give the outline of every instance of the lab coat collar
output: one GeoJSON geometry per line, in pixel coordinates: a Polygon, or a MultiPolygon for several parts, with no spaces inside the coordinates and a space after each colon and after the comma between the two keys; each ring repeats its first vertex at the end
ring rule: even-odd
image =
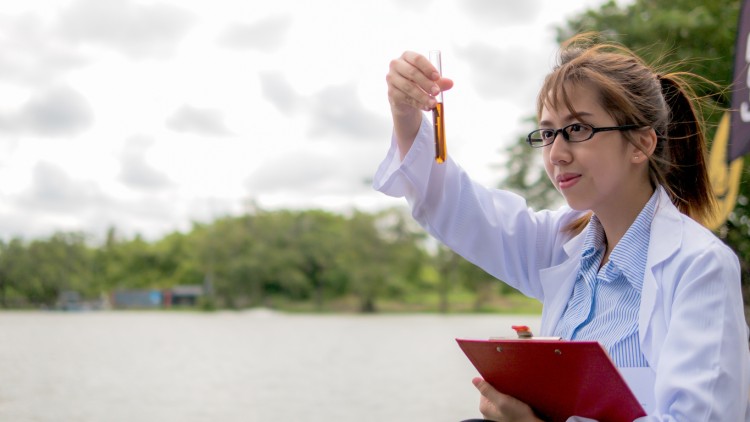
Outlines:
{"type": "Polygon", "coordinates": [[[563,249],[567,257],[558,265],[540,270],[540,281],[544,295],[541,328],[541,335],[550,337],[563,313],[572,292],[580,266],[580,256],[585,240],[585,228],[583,231],[565,243],[563,249]]]}
{"type": "Polygon", "coordinates": [[[652,318],[660,288],[656,276],[660,265],[674,255],[681,248],[684,227],[681,213],[673,204],[664,188],[658,186],[659,194],[656,210],[652,224],[645,273],[644,271],[643,289],[641,295],[641,304],[639,314],[639,337],[642,351],[653,368],[656,363],[657,357],[648,333],[652,326],[650,323],[652,318]]]}

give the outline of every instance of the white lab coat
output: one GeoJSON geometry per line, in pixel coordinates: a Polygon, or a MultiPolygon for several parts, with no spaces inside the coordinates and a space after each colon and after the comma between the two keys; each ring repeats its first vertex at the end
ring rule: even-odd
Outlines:
{"type": "MultiPolygon", "coordinates": [[[[652,225],[638,321],[641,349],[654,373],[653,408],[647,409],[649,421],[750,421],[750,357],[740,282],[739,263],[734,253],[709,231],[678,211],[660,187],[658,202],[652,225]]],[[[414,218],[436,238],[464,257],[527,295],[543,301],[541,335],[551,335],[571,295],[580,261],[583,235],[566,235],[561,229],[582,214],[567,207],[554,211],[533,212],[523,198],[510,192],[485,188],[473,182],[461,168],[449,158],[445,164],[435,164],[431,124],[424,118],[415,142],[402,163],[394,140],[372,183],[375,188],[391,196],[406,197],[410,204],[414,218]]]]}

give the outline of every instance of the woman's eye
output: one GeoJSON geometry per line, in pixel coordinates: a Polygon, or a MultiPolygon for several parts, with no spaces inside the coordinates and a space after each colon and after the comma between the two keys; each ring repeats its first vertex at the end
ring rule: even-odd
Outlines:
{"type": "Polygon", "coordinates": [[[553,130],[543,130],[541,133],[543,139],[550,139],[554,137],[555,133],[555,131],[553,130]]]}
{"type": "Polygon", "coordinates": [[[583,130],[583,129],[582,125],[578,124],[573,124],[568,126],[569,130],[569,132],[579,132],[583,130]]]}

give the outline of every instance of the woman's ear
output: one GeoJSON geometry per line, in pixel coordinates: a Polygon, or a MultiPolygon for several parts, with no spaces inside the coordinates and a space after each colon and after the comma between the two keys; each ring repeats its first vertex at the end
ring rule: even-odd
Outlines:
{"type": "Polygon", "coordinates": [[[649,127],[650,128],[644,128],[636,131],[637,135],[634,143],[636,148],[632,157],[632,163],[638,164],[648,160],[648,159],[653,153],[656,147],[658,139],[654,129],[649,127]]]}

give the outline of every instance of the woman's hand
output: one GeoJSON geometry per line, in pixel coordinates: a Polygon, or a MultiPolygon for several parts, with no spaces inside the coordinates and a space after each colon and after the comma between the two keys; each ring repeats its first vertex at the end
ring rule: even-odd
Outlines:
{"type": "Polygon", "coordinates": [[[533,410],[526,404],[510,396],[500,393],[488,383],[481,378],[477,377],[471,381],[481,394],[480,401],[480,411],[485,419],[501,422],[533,422],[542,422],[534,414],[533,410]]]}
{"type": "Polygon", "coordinates": [[[446,78],[441,78],[437,70],[425,56],[407,50],[398,58],[391,61],[386,79],[388,87],[388,96],[394,124],[394,133],[398,142],[402,158],[410,148],[421,123],[422,111],[430,110],[435,107],[436,103],[434,96],[440,92],[450,89],[453,85],[453,81],[446,78]]]}
{"type": "Polygon", "coordinates": [[[398,58],[391,61],[386,79],[388,86],[388,99],[394,114],[402,114],[411,113],[414,109],[427,111],[435,107],[436,102],[433,97],[442,91],[450,89],[453,85],[452,79],[441,78],[437,70],[425,56],[407,50],[398,58]]]}

